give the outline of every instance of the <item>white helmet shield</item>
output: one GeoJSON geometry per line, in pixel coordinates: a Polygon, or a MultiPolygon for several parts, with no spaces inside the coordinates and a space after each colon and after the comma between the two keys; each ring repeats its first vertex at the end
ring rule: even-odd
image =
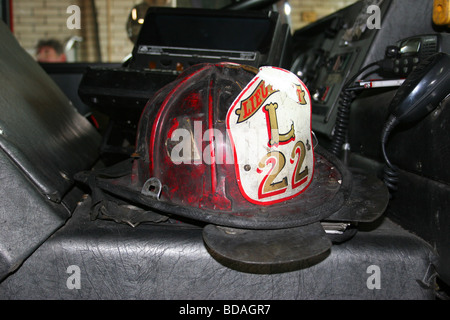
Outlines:
{"type": "Polygon", "coordinates": [[[227,128],[232,146],[237,178],[241,192],[248,201],[257,204],[268,205],[292,199],[307,189],[313,179],[314,163],[314,156],[312,144],[311,123],[311,102],[309,92],[305,85],[292,73],[283,69],[272,67],[261,67],[258,73],[241,92],[231,106],[227,115],[227,128]]]}

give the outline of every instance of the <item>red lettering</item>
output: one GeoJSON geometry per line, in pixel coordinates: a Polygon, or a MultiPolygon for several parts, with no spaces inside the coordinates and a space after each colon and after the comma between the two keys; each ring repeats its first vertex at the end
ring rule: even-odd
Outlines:
{"type": "Polygon", "coordinates": [[[269,86],[266,87],[264,84],[264,82],[262,82],[261,85],[261,94],[264,101],[268,96],[269,94],[269,86]]]}
{"type": "Polygon", "coordinates": [[[242,102],[242,108],[244,112],[244,116],[242,117],[246,118],[251,115],[251,110],[252,112],[251,108],[249,108],[248,100],[242,102]]]}
{"type": "Polygon", "coordinates": [[[253,95],[250,99],[252,107],[251,113],[253,113],[253,111],[257,109],[257,105],[255,104],[256,100],[255,102],[255,96],[253,95]]]}
{"type": "Polygon", "coordinates": [[[262,105],[263,102],[261,98],[261,86],[260,89],[255,93],[256,103],[256,104],[258,107],[262,105]]]}

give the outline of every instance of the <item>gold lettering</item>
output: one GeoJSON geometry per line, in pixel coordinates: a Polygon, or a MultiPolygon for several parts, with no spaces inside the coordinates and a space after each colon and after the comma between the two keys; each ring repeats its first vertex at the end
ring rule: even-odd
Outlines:
{"type": "Polygon", "coordinates": [[[281,181],[276,182],[274,181],[285,166],[286,162],[285,156],[280,152],[276,151],[272,151],[262,158],[258,166],[260,170],[265,168],[266,166],[271,165],[271,169],[264,179],[259,189],[259,198],[268,197],[285,191],[288,186],[288,182],[287,177],[283,177],[281,181]]]}
{"type": "Polygon", "coordinates": [[[307,103],[305,99],[305,95],[306,93],[303,89],[301,85],[296,85],[297,90],[296,90],[300,105],[306,105],[307,103]]]}
{"type": "Polygon", "coordinates": [[[237,123],[240,123],[247,120],[249,118],[259,110],[270,95],[278,91],[273,89],[271,85],[265,86],[265,82],[262,80],[254,91],[248,98],[241,102],[241,107],[234,112],[239,116],[237,123]]]}
{"type": "Polygon", "coordinates": [[[277,118],[276,109],[278,108],[278,104],[274,103],[270,103],[263,108],[266,112],[266,117],[268,117],[269,146],[276,146],[282,143],[289,141],[295,137],[294,124],[291,124],[291,128],[289,132],[284,134],[280,134],[279,131],[277,118]]]}

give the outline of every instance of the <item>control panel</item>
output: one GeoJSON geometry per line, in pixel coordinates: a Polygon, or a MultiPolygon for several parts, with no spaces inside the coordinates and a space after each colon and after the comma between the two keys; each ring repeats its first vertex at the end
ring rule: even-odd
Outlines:
{"type": "Polygon", "coordinates": [[[328,138],[332,139],[335,131],[336,121],[342,92],[346,83],[361,71],[365,67],[377,61],[386,60],[382,70],[370,70],[358,76],[357,80],[378,79],[382,78],[397,79],[405,78],[422,59],[421,55],[427,55],[427,50],[432,50],[433,41],[436,37],[432,24],[425,12],[432,12],[432,3],[414,0],[399,1],[377,0],[356,1],[357,2],[294,33],[294,58],[291,71],[299,76],[308,88],[310,92],[312,101],[312,127],[315,132],[328,138]],[[408,39],[418,34],[430,34],[429,39],[424,39],[419,43],[416,38],[408,39]],[[407,39],[400,44],[400,39],[407,39]],[[380,10],[374,11],[370,9],[377,8],[380,10]]]}
{"type": "Polygon", "coordinates": [[[425,35],[418,35],[404,39],[398,41],[396,45],[390,46],[387,47],[385,56],[386,62],[383,66],[384,68],[384,74],[388,76],[406,77],[419,66],[420,63],[432,55],[441,52],[449,52],[450,48],[450,34],[427,34],[425,35]]]}

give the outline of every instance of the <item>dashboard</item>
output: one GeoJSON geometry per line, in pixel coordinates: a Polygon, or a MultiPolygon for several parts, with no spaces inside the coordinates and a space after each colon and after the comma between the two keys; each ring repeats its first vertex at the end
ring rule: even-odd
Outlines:
{"type": "MultiPolygon", "coordinates": [[[[312,100],[312,116],[313,128],[315,132],[327,138],[332,138],[334,132],[340,97],[344,84],[367,65],[384,58],[387,47],[394,45],[400,40],[414,35],[435,32],[428,16],[423,12],[432,12],[432,1],[381,1],[358,1],[353,5],[345,8],[294,33],[293,40],[295,54],[291,70],[299,76],[309,89],[312,100]],[[380,9],[379,15],[374,18],[373,13],[366,10],[371,6],[376,6],[380,9]],[[380,18],[379,25],[374,27],[370,25],[371,21],[376,18],[380,18]]],[[[377,74],[371,74],[371,79],[381,76],[377,74]]]]}
{"type": "MultiPolygon", "coordinates": [[[[291,71],[299,76],[309,89],[312,100],[312,128],[318,137],[320,144],[332,149],[337,138],[342,138],[341,144],[343,148],[333,150],[348,155],[348,165],[371,170],[381,178],[387,174],[382,152],[382,133],[400,87],[422,60],[437,52],[450,53],[448,27],[435,25],[432,19],[433,1],[401,0],[385,1],[359,1],[293,34],[294,54],[291,71]],[[379,7],[379,27],[369,28],[371,16],[367,9],[374,5],[379,7]],[[356,87],[362,83],[369,84],[351,95],[345,95],[343,89],[348,84],[356,87]],[[374,86],[377,80],[391,83],[383,86],[374,86]],[[347,108],[344,116],[342,107],[346,103],[347,108]],[[369,68],[375,62],[377,67],[369,68]]],[[[428,241],[436,248],[441,257],[440,275],[449,283],[450,277],[448,249],[450,243],[449,232],[442,226],[449,226],[448,206],[450,177],[447,163],[450,140],[448,133],[450,120],[449,99],[445,99],[433,112],[416,123],[403,125],[393,131],[386,149],[397,169],[395,179],[398,185],[387,211],[388,217],[428,241]]]]}

